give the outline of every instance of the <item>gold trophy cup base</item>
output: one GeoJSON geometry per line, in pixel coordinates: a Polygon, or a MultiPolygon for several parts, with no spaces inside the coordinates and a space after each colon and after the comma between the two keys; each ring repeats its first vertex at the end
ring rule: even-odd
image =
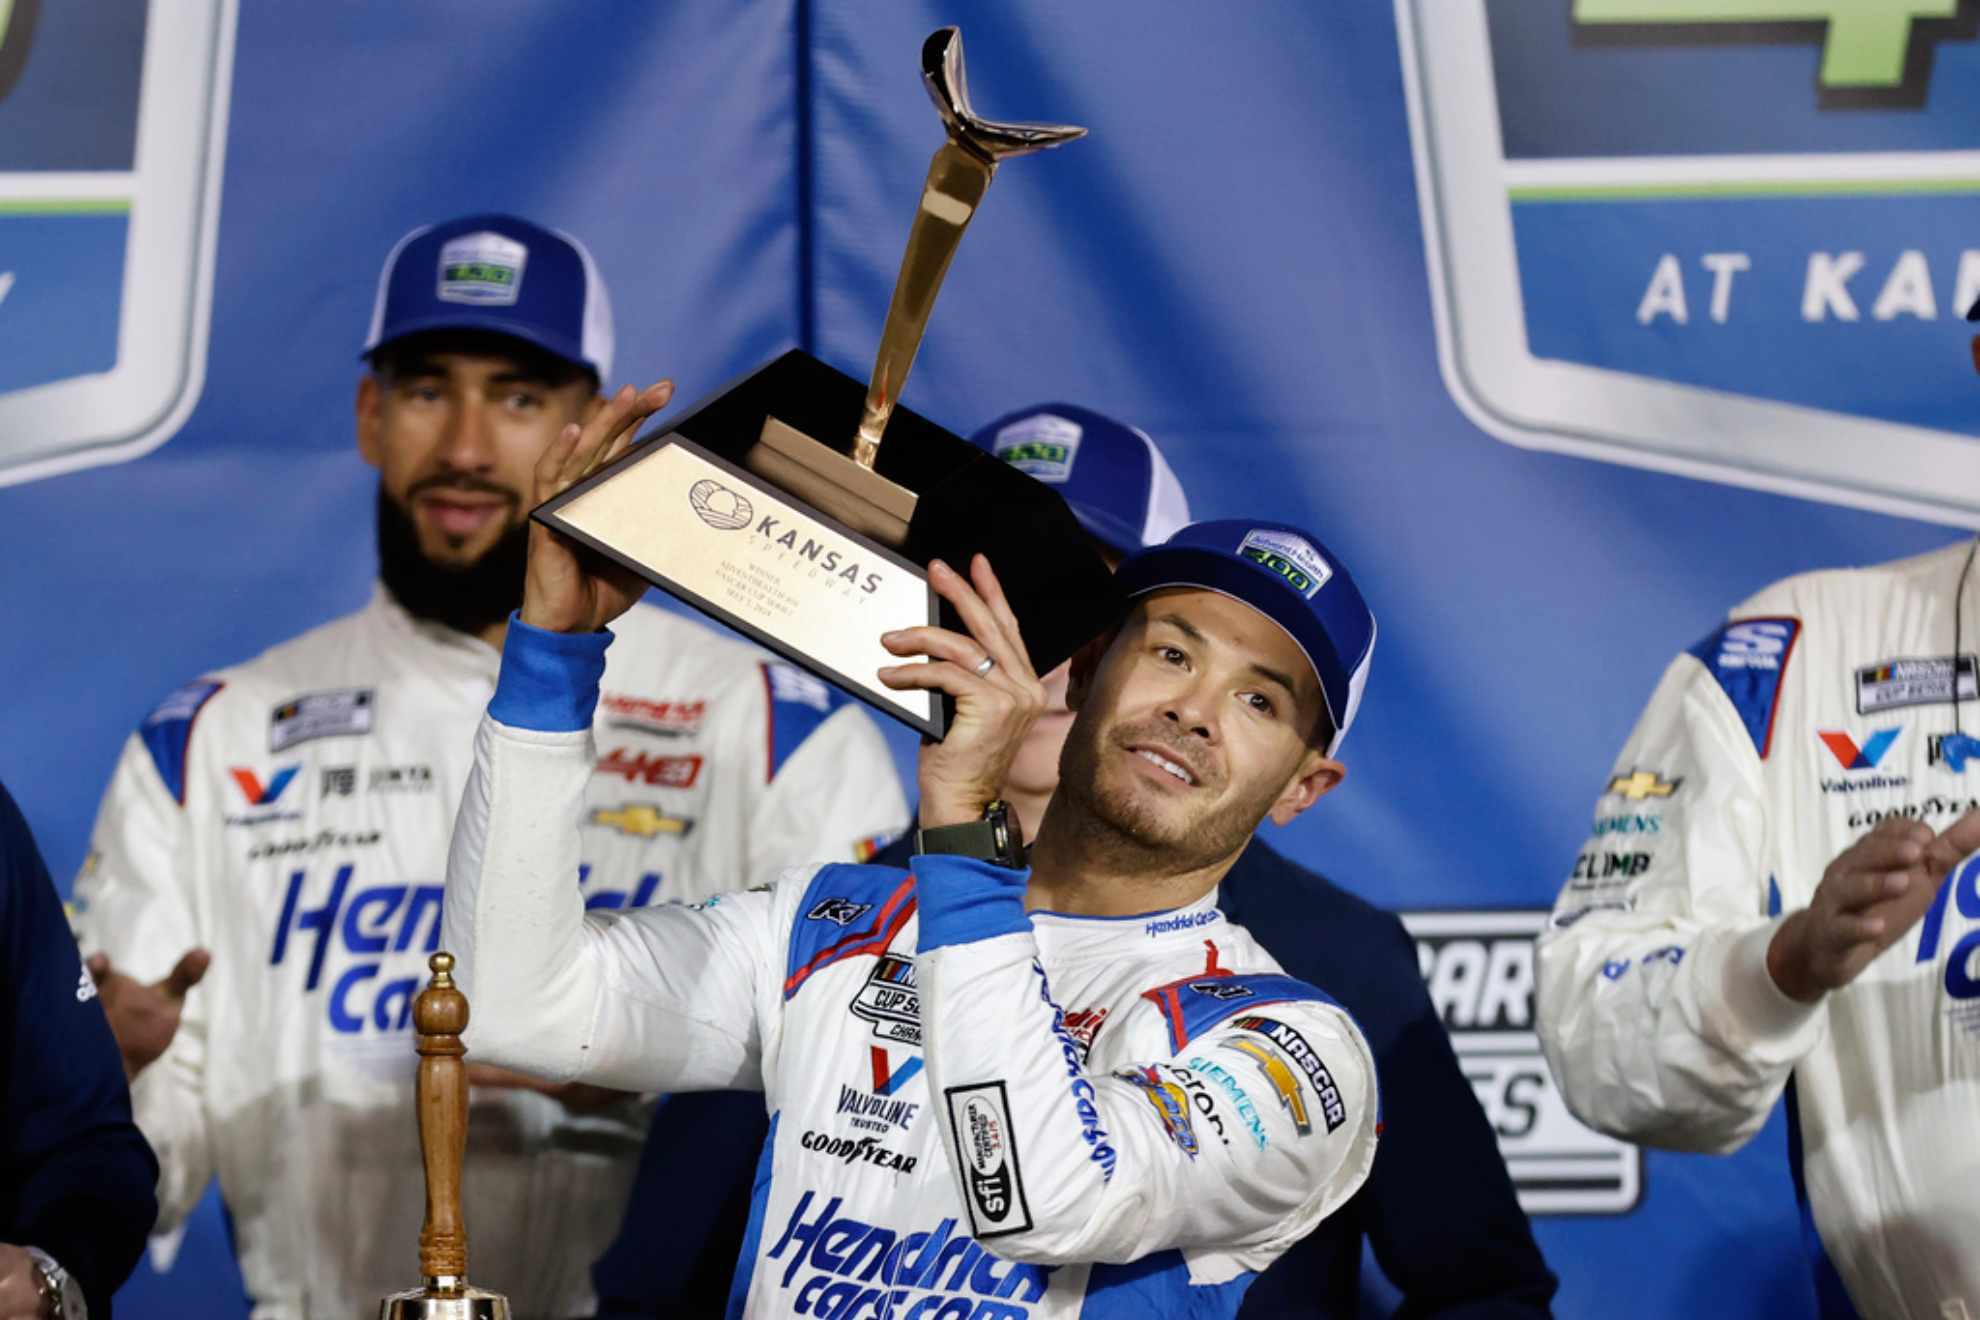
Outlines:
{"type": "Polygon", "coordinates": [[[752,472],[862,535],[896,550],[905,545],[917,498],[912,492],[773,417],[766,417],[757,443],[747,451],[742,464],[752,472]]]}
{"type": "Polygon", "coordinates": [[[507,1297],[467,1285],[451,1291],[423,1288],[398,1293],[380,1302],[379,1320],[512,1320],[507,1297]]]}

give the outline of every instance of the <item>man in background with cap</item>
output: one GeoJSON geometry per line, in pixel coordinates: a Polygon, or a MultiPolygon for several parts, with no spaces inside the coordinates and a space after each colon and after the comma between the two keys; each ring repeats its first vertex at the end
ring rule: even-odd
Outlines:
{"type": "Polygon", "coordinates": [[[1821,1315],[1980,1316],[1980,1261],[1970,1226],[1980,1219],[1980,1159],[1972,1136],[1980,1104],[1980,861],[1966,860],[1980,842],[1980,591],[1973,538],[1886,565],[1809,572],[1766,587],[1670,664],[1602,784],[1590,834],[1537,945],[1539,1037],[1570,1109],[1595,1129],[1658,1147],[1727,1153],[1748,1142],[1786,1094],[1791,1167],[1821,1315]]]}
{"type": "MultiPolygon", "coordinates": [[[[1248,929],[1290,973],[1329,992],[1353,1015],[1370,1042],[1384,1086],[1384,1139],[1364,1188],[1254,1281],[1241,1314],[1261,1317],[1355,1317],[1361,1312],[1359,1280],[1364,1237],[1411,1315],[1534,1316],[1546,1314],[1555,1286],[1506,1173],[1496,1140],[1423,985],[1413,943],[1397,919],[1253,839],[1219,883],[1218,906],[1229,920],[1248,929]]],[[[662,1316],[720,1303],[747,1218],[751,1172],[767,1123],[756,1099],[709,1093],[673,1097],[682,1122],[655,1126],[620,1240],[596,1269],[602,1317],[662,1316]],[[731,1188],[726,1197],[708,1192],[683,1200],[681,1188],[731,1188]]],[[[1109,565],[1164,541],[1190,521],[1187,495],[1147,433],[1086,408],[1055,402],[1019,409],[986,425],[972,441],[1058,490],[1109,565]]],[[[1065,702],[1069,665],[1044,676],[1046,706],[1018,748],[1003,782],[1003,796],[1032,838],[1059,783],[1061,756],[1074,715],[1065,702]]],[[[874,863],[907,868],[914,845],[911,831],[875,856],[874,863]]]]}
{"type": "MultiPolygon", "coordinates": [[[[366,608],[173,692],[129,741],[102,806],[77,894],[78,925],[133,1081],[136,1118],[161,1158],[161,1226],[172,1227],[218,1175],[255,1317],[352,1316],[406,1285],[423,1210],[413,1109],[411,1005],[438,942],[446,846],[511,613],[521,601],[532,468],[566,426],[602,417],[631,428],[666,404],[670,383],[601,397],[612,370],[612,322],[604,288],[586,250],[570,237],[506,215],[479,215],[412,231],[392,249],[380,278],[356,399],[358,453],[379,472],[377,530],[381,583],[366,608]]],[[[641,605],[627,614],[596,713],[597,754],[569,823],[583,847],[565,883],[592,910],[698,900],[742,876],[821,856],[851,858],[905,827],[906,811],[886,748],[869,718],[824,684],[686,619],[641,605]]],[[[477,1281],[508,1294],[519,1317],[571,1317],[591,1309],[588,1267],[611,1234],[645,1129],[646,1107],[630,1096],[476,1068],[464,1189],[477,1281]]]]}
{"type": "MultiPolygon", "coordinates": [[[[637,586],[545,529],[533,537],[524,606],[510,632],[448,862],[446,935],[485,1014],[469,1030],[472,1047],[550,1077],[646,1089],[762,1088],[772,1118],[730,1313],[1074,1315],[1089,1297],[1151,1315],[1233,1316],[1250,1278],[1354,1193],[1373,1161],[1379,1122],[1373,1061],[1348,1015],[1319,990],[1285,976],[1249,935],[1216,912],[1216,885],[1266,814],[1284,823],[1313,806],[1343,774],[1331,753],[1354,718],[1373,648],[1374,622],[1345,568],[1299,528],[1251,522],[1197,524],[1121,565],[1126,611],[1072,661],[1065,774],[1027,855],[1001,791],[1012,758],[1045,700],[1007,601],[981,555],[962,574],[936,561],[928,578],[968,631],[911,627],[878,638],[902,663],[877,670],[881,684],[953,697],[954,721],[919,757],[920,825],[912,870],[840,863],[787,871],[777,884],[691,908],[587,915],[562,883],[578,839],[554,826],[591,760],[591,713],[614,621],[637,586]]],[[[552,496],[619,452],[624,440],[601,418],[538,466],[538,496],[552,496]]]]}

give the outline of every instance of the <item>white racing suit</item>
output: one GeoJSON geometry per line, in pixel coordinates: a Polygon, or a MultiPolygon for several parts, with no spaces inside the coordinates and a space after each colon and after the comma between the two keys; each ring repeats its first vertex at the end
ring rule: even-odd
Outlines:
{"type": "Polygon", "coordinates": [[[1973,650],[1980,650],[1980,575],[1966,587],[1967,624],[1955,655],[1955,595],[1969,546],[1866,569],[1812,573],[1775,584],[1736,609],[1728,623],[1671,664],[1614,766],[1595,811],[1595,825],[1539,943],[1539,1029],[1549,1061],[1573,1111],[1589,1125],[1624,1138],[1677,1149],[1729,1152],[1749,1140],[1787,1087],[1795,1176],[1826,1258],[1815,1263],[1824,1312],[1980,1318],[1980,891],[1980,858],[1954,869],[1927,915],[1844,989],[1811,1006],[1786,999],[1764,967],[1778,916],[1806,906],[1830,862],[1880,820],[1896,814],[1942,829],[1980,803],[1980,755],[1969,761],[1954,733],[1952,698],[1958,684],[1963,729],[1980,732],[1973,650]]]}
{"type": "Polygon", "coordinates": [[[1248,1279],[1355,1192],[1374,1159],[1378,1121],[1373,1058],[1343,1009],[1291,977],[1205,898],[1177,911],[1105,920],[1025,912],[1026,873],[958,857],[916,857],[913,871],[835,864],[787,872],[777,884],[687,908],[587,913],[566,881],[580,844],[568,823],[593,759],[589,695],[603,639],[513,630],[456,830],[447,879],[446,939],[462,960],[472,1054],[557,1076],[634,1089],[761,1088],[772,1116],[730,1314],[906,1320],[1233,1316],[1248,1279]]]}
{"type": "MultiPolygon", "coordinates": [[[[89,860],[76,886],[79,939],[143,981],[161,977],[188,948],[212,950],[211,972],[190,994],[175,1042],[133,1085],[136,1120],[160,1157],[161,1229],[176,1224],[218,1174],[255,1317],[368,1317],[382,1295],[413,1285],[424,1192],[413,1109],[411,1003],[438,943],[446,848],[500,656],[476,638],[412,619],[380,589],[368,607],[174,693],[129,741],[99,813],[89,860]]],[[[887,749],[871,721],[823,683],[692,622],[643,605],[625,617],[596,718],[596,758],[579,769],[557,828],[575,844],[564,882],[573,902],[596,911],[700,899],[740,874],[822,855],[854,859],[906,825],[907,812],[887,749]]],[[[464,1189],[475,1280],[509,1295],[519,1317],[590,1314],[590,1265],[616,1232],[651,1108],[629,1098],[588,1114],[526,1090],[474,1088],[464,1189]]]]}

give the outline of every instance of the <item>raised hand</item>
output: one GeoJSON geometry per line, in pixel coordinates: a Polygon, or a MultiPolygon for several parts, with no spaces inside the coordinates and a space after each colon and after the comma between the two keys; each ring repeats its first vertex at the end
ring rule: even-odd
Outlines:
{"type": "Polygon", "coordinates": [[[927,663],[887,666],[876,672],[882,684],[897,690],[937,690],[956,699],[956,716],[942,742],[923,747],[919,764],[920,818],[924,829],[981,819],[984,808],[1000,796],[1009,767],[1030,727],[1045,706],[1045,687],[1032,669],[1015,616],[986,558],[976,555],[969,581],[938,560],[929,565],[929,584],[955,607],[969,635],[935,627],[914,627],[884,634],[880,641],[895,656],[927,656],[927,663]]]}
{"type": "MultiPolygon", "coordinates": [[[[1832,860],[1808,906],[1790,915],[1777,930],[1767,952],[1767,968],[1781,991],[1806,1004],[1853,982],[1868,964],[1911,929],[1929,907],[1941,878],[1964,854],[1948,857],[1959,839],[1945,841],[1919,822],[1890,817],[1832,860]]],[[[1946,833],[1963,828],[1980,842],[1980,825],[1961,821],[1946,833]]]]}
{"type": "Polygon", "coordinates": [[[108,955],[100,952],[89,956],[85,961],[122,1056],[127,1079],[132,1079],[167,1050],[180,1025],[186,994],[204,978],[212,958],[205,949],[194,949],[184,954],[166,977],[148,985],[116,970],[108,955]]]}
{"type": "MultiPolygon", "coordinates": [[[[636,575],[595,555],[538,522],[532,521],[524,597],[519,617],[530,626],[558,632],[594,632],[626,612],[644,593],[646,583],[636,575]]],[[[586,422],[568,424],[539,460],[535,472],[534,501],[541,504],[622,455],[629,449],[640,425],[667,404],[673,392],[672,382],[664,380],[636,393],[628,384],[596,410],[586,422]]]]}
{"type": "Polygon", "coordinates": [[[16,1245],[0,1242],[0,1320],[39,1320],[53,1313],[42,1303],[39,1279],[33,1259],[25,1249],[16,1245]]]}

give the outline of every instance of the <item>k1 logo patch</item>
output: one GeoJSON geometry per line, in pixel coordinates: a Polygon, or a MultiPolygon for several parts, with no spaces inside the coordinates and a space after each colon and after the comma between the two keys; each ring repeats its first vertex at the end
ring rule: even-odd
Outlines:
{"type": "Polygon", "coordinates": [[[1395,0],[1442,374],[1460,409],[1487,434],[1513,444],[1944,521],[1969,522],[1980,507],[1980,467],[1969,460],[1979,431],[1959,320],[1980,292],[1980,172],[1965,89],[1980,81],[1980,49],[1955,0],[1395,0]]]}
{"type": "Polygon", "coordinates": [[[191,412],[203,385],[237,0],[167,0],[86,7],[40,0],[0,0],[0,485],[138,457],[170,439],[191,412]]]}

